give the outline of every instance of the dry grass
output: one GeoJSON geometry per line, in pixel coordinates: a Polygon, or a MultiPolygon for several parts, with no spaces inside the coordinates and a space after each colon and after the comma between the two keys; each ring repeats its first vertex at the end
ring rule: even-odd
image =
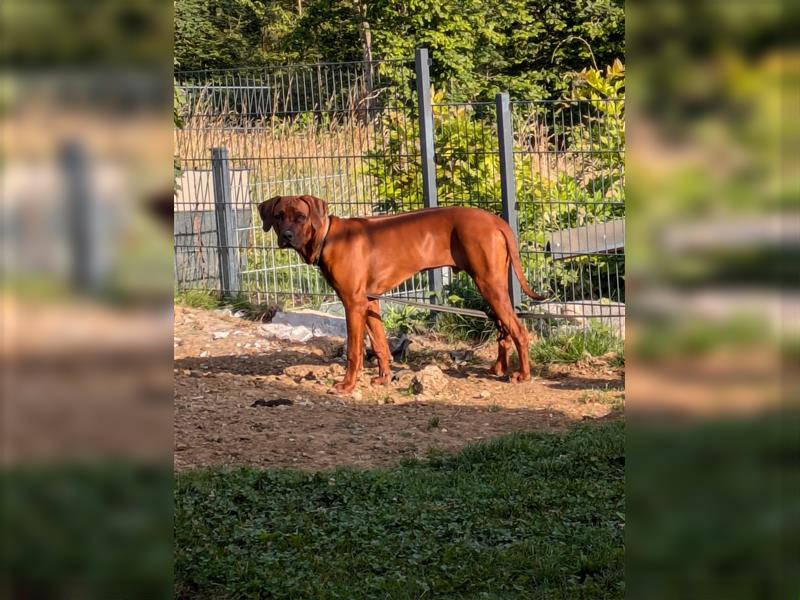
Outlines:
{"type": "Polygon", "coordinates": [[[368,152],[381,149],[386,144],[379,121],[368,123],[356,118],[341,119],[327,123],[297,119],[290,121],[272,116],[261,119],[244,126],[230,126],[220,117],[202,117],[194,119],[184,129],[175,131],[175,147],[185,169],[210,169],[210,147],[226,147],[234,159],[232,168],[249,170],[251,188],[254,202],[276,195],[298,193],[312,193],[340,206],[340,211],[353,215],[370,213],[375,194],[370,181],[362,175],[365,167],[364,157],[368,152]]]}

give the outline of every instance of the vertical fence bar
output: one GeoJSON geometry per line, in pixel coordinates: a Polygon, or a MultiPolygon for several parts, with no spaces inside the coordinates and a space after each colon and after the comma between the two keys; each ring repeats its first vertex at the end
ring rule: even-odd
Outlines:
{"type": "MultiPolygon", "coordinates": [[[[419,119],[420,137],[420,146],[422,166],[423,201],[426,208],[438,207],[436,178],[433,119],[430,90],[430,62],[427,48],[418,48],[415,52],[415,66],[419,119]]],[[[432,269],[428,271],[428,287],[435,295],[435,301],[440,301],[442,294],[442,269],[432,269]]]]}
{"type": "MultiPolygon", "coordinates": [[[[502,215],[513,231],[515,238],[519,239],[516,189],[513,147],[513,132],[511,114],[510,97],[507,91],[496,95],[496,106],[499,147],[500,169],[502,197],[502,215]]],[[[508,273],[509,283],[509,292],[513,307],[518,307],[521,302],[521,290],[520,285],[510,264],[508,273]]]]}
{"type": "Polygon", "coordinates": [[[231,179],[229,155],[227,148],[215,147],[212,150],[212,172],[217,234],[217,247],[219,263],[219,274],[222,296],[229,296],[241,290],[240,279],[240,270],[236,252],[238,237],[231,190],[231,179]]]}

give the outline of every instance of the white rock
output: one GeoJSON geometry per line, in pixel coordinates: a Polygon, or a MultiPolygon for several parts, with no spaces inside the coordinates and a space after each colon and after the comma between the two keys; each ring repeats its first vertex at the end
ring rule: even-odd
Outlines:
{"type": "Polygon", "coordinates": [[[315,337],[329,336],[338,337],[346,337],[346,318],[334,316],[329,314],[316,311],[298,311],[296,312],[279,312],[274,315],[271,324],[279,324],[288,325],[294,327],[305,327],[309,329],[315,337]]]}
{"type": "Polygon", "coordinates": [[[212,336],[215,340],[227,338],[229,336],[230,332],[231,331],[219,331],[215,332],[212,332],[212,336]]]}
{"type": "Polygon", "coordinates": [[[300,342],[305,342],[312,338],[313,334],[311,330],[304,326],[294,326],[276,323],[262,324],[260,328],[265,335],[279,339],[300,342]]]}

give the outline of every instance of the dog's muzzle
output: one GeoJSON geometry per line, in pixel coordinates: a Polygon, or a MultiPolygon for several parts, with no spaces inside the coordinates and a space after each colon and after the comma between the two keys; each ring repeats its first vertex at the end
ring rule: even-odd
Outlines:
{"type": "Polygon", "coordinates": [[[279,240],[279,248],[294,248],[294,233],[290,230],[286,230],[281,233],[279,240]]]}

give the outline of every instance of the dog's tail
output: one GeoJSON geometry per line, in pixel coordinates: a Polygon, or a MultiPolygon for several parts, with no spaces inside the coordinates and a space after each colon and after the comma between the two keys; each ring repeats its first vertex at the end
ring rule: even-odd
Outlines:
{"type": "Polygon", "coordinates": [[[521,265],[521,260],[518,246],[510,227],[504,222],[502,223],[506,226],[500,228],[505,238],[508,252],[514,271],[520,283],[521,288],[524,293],[533,299],[541,301],[546,300],[546,298],[532,291],[528,285],[521,265]]]}

